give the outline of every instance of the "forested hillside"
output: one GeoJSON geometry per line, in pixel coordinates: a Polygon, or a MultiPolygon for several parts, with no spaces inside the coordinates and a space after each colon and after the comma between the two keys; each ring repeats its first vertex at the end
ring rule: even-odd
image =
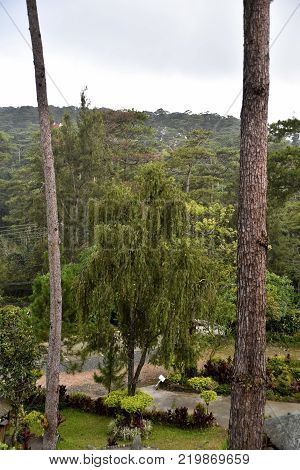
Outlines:
{"type": "MultiPolygon", "coordinates": [[[[190,131],[194,129],[201,128],[213,131],[216,135],[216,139],[225,143],[236,146],[239,140],[239,120],[231,116],[223,117],[217,114],[204,113],[194,114],[190,111],[182,113],[178,112],[170,113],[162,109],[152,112],[144,111],[147,118],[145,124],[153,128],[155,132],[156,139],[171,146],[175,145],[179,141],[190,131]]],[[[0,130],[8,133],[13,136],[13,141],[21,147],[26,142],[28,142],[28,134],[33,131],[38,129],[38,112],[36,107],[27,106],[23,106],[18,108],[10,107],[0,108],[0,130]]],[[[57,123],[61,123],[65,114],[68,113],[73,121],[78,113],[80,109],[73,106],[67,107],[60,107],[50,106],[49,109],[53,122],[57,123]]],[[[100,110],[105,111],[104,107],[100,110]]]]}
{"type": "MultiPolygon", "coordinates": [[[[297,117],[296,87],[297,67],[294,50],[300,3],[247,0],[243,2],[171,2],[119,2],[61,2],[58,10],[51,1],[2,2],[1,31],[5,53],[3,64],[3,97],[0,109],[0,450],[97,450],[98,457],[87,457],[93,466],[103,463],[100,451],[139,449],[135,462],[153,466],[162,462],[145,450],[181,449],[179,463],[250,463],[248,450],[295,450],[299,448],[300,355],[300,121],[297,117]],[[114,109],[93,106],[85,86],[76,100],[81,83],[90,83],[95,103],[106,103],[114,109]],[[53,98],[53,85],[62,100],[67,107],[48,106],[53,98]],[[204,111],[228,109],[238,117],[204,111]],[[21,38],[29,46],[31,59],[23,51],[21,38]],[[270,69],[270,51],[276,43],[273,65],[270,69]],[[30,102],[38,105],[15,107],[9,105],[30,102]],[[220,454],[202,454],[213,449],[221,450],[220,454]],[[62,89],[70,99],[76,106],[69,106],[62,89]]],[[[72,457],[50,457],[56,464],[72,457]]],[[[115,464],[121,459],[111,455],[115,464]]]]}
{"type": "MultiPolygon", "coordinates": [[[[166,204],[169,197],[177,211],[164,215],[167,231],[180,222],[182,203],[187,207],[192,231],[219,268],[219,274],[211,265],[216,281],[215,313],[222,312],[225,323],[234,319],[236,218],[239,159],[239,119],[211,114],[169,113],[161,109],[153,113],[91,109],[83,94],[81,108],[51,108],[53,122],[61,125],[53,125],[53,142],[57,179],[58,204],[63,258],[63,288],[68,290],[85,250],[94,243],[95,231],[106,221],[109,227],[114,220],[133,227],[137,221],[130,218],[126,201],[142,204],[142,194],[146,197],[163,198],[166,204]],[[116,210],[126,213],[129,219],[118,218],[116,210]]],[[[3,294],[10,295],[26,293],[34,280],[34,310],[39,311],[40,294],[47,279],[46,227],[43,176],[37,124],[37,109],[32,107],[2,108],[0,112],[1,195],[0,204],[0,239],[2,255],[0,278],[3,294]]],[[[298,120],[271,125],[269,148],[269,311],[272,328],[279,329],[277,322],[286,314],[294,315],[300,280],[299,162],[300,156],[298,120]]],[[[72,305],[65,305],[66,319],[75,315],[72,305]]],[[[293,330],[293,321],[280,328],[293,330]]]]}

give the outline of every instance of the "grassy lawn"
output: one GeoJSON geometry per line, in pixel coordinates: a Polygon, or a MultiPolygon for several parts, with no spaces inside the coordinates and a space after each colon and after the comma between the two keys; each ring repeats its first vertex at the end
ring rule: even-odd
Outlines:
{"type": "Polygon", "coordinates": [[[61,413],[66,420],[60,425],[59,430],[61,437],[58,448],[62,450],[76,450],[87,449],[88,445],[99,448],[104,447],[107,441],[107,428],[108,424],[111,420],[111,418],[98,416],[94,414],[82,412],[81,410],[66,409],[61,413]]]}
{"type": "MultiPolygon", "coordinates": [[[[80,450],[85,449],[89,446],[100,448],[105,447],[107,440],[107,426],[112,418],[103,417],[71,409],[65,409],[62,414],[67,420],[58,428],[61,436],[58,448],[62,450],[80,450]]],[[[187,450],[200,449],[220,449],[224,448],[226,437],[226,433],[222,428],[216,427],[201,431],[195,430],[188,431],[165,425],[157,424],[153,426],[153,431],[150,439],[146,441],[146,445],[163,450],[174,449],[183,449],[187,450]]]]}
{"type": "Polygon", "coordinates": [[[153,431],[150,438],[147,441],[147,445],[156,448],[164,450],[195,450],[199,449],[206,450],[215,450],[224,448],[227,434],[225,430],[219,427],[215,427],[204,430],[184,430],[171,426],[157,424],[153,426],[153,431]]]}

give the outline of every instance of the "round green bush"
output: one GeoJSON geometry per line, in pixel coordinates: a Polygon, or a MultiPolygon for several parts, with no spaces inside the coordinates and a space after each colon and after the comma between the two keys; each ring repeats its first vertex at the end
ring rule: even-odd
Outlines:
{"type": "Polygon", "coordinates": [[[151,405],[153,398],[149,395],[143,392],[138,391],[135,396],[128,396],[124,397],[121,401],[121,409],[131,414],[138,412],[142,412],[146,410],[147,407],[151,405]]]}
{"type": "Polygon", "coordinates": [[[180,383],[182,379],[182,375],[179,373],[173,373],[168,376],[168,378],[169,382],[173,384],[178,384],[180,383]]]}
{"type": "Polygon", "coordinates": [[[143,392],[139,391],[138,390],[134,396],[128,396],[127,390],[115,390],[110,393],[104,400],[104,402],[108,407],[119,408],[125,411],[130,414],[138,412],[143,412],[152,403],[153,399],[151,396],[143,392]]]}
{"type": "Polygon", "coordinates": [[[192,388],[201,393],[204,390],[214,390],[218,385],[212,378],[208,377],[196,377],[189,379],[187,382],[192,388]]]}
{"type": "Polygon", "coordinates": [[[210,402],[217,400],[217,393],[215,391],[211,390],[204,390],[200,395],[200,396],[206,404],[208,406],[210,402]]]}
{"type": "Polygon", "coordinates": [[[43,422],[45,418],[43,414],[40,412],[33,410],[24,417],[23,421],[25,425],[29,428],[30,432],[36,436],[37,437],[42,437],[44,433],[44,431],[43,422]]]}
{"type": "Polygon", "coordinates": [[[2,442],[0,442],[0,450],[9,450],[9,449],[8,445],[2,442]]]}
{"type": "Polygon", "coordinates": [[[126,390],[125,389],[121,389],[119,390],[115,390],[111,392],[106,396],[104,400],[104,404],[109,407],[116,408],[120,408],[122,399],[128,395],[126,390]]]}

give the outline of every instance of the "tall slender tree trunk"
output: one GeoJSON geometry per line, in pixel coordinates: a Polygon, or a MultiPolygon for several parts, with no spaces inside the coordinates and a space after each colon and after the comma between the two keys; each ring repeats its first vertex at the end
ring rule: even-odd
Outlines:
{"type": "Polygon", "coordinates": [[[46,395],[45,414],[48,422],[48,426],[45,431],[43,443],[43,449],[56,449],[58,415],[59,391],[59,374],[61,343],[61,321],[62,311],[60,259],[59,238],[59,229],[57,207],[56,186],[53,156],[51,138],[51,127],[48,107],[46,77],[41,36],[40,31],[36,0],[27,0],[27,8],[32,45],[35,73],[37,98],[38,104],[41,139],[43,158],[47,215],[48,241],[48,248],[50,279],[50,324],[49,341],[46,385],[47,389],[46,395]]]}
{"type": "Polygon", "coordinates": [[[241,149],[238,236],[238,291],[237,324],[234,364],[234,372],[231,402],[229,449],[261,449],[262,444],[265,398],[265,287],[267,244],[266,222],[267,158],[267,127],[269,84],[269,45],[270,23],[270,0],[244,0],[244,69],[243,102],[241,117],[241,149]]]}
{"type": "Polygon", "coordinates": [[[128,369],[127,373],[128,379],[128,394],[129,396],[133,396],[135,394],[134,379],[135,356],[134,344],[135,345],[134,339],[134,335],[131,335],[128,340],[127,351],[127,365],[128,369]]]}

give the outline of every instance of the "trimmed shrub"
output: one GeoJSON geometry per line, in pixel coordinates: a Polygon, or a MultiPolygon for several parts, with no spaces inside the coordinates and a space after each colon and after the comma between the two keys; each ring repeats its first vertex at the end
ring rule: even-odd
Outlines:
{"type": "Polygon", "coordinates": [[[116,408],[121,408],[121,403],[122,399],[129,395],[125,389],[120,389],[122,390],[116,390],[109,393],[104,399],[104,404],[109,407],[116,408]]]}
{"type": "Polygon", "coordinates": [[[143,392],[138,391],[135,396],[125,396],[121,401],[121,409],[126,411],[127,413],[132,414],[139,412],[139,413],[143,413],[146,409],[153,402],[153,398],[149,395],[143,392]]]}
{"type": "Polygon", "coordinates": [[[213,401],[217,400],[217,394],[215,391],[211,390],[204,390],[200,395],[200,396],[204,401],[206,403],[207,409],[207,414],[208,412],[209,403],[213,401]]]}
{"type": "Polygon", "coordinates": [[[189,379],[187,382],[191,387],[200,393],[204,390],[214,390],[217,386],[218,384],[210,377],[196,377],[189,379]]]}
{"type": "Polygon", "coordinates": [[[145,412],[144,417],[146,417],[154,422],[172,425],[182,429],[201,429],[213,426],[216,422],[212,413],[207,413],[204,406],[199,403],[196,407],[192,415],[189,415],[186,407],[178,408],[174,410],[160,411],[154,410],[145,412]]]}
{"type": "Polygon", "coordinates": [[[153,398],[149,395],[138,390],[134,396],[128,396],[127,390],[117,390],[111,392],[104,400],[104,404],[109,407],[118,408],[128,413],[128,414],[143,413],[147,407],[151,405],[153,398]]]}
{"type": "MultiPolygon", "coordinates": [[[[66,395],[63,403],[63,407],[68,407],[96,414],[100,416],[115,416],[119,413],[118,419],[123,420],[124,426],[141,427],[144,420],[150,420],[154,422],[171,425],[185,429],[200,429],[214,425],[215,421],[212,413],[206,413],[204,406],[200,404],[197,405],[192,415],[189,415],[187,408],[183,407],[165,411],[154,410],[145,410],[142,417],[140,411],[131,416],[127,411],[121,409],[119,405],[117,407],[113,406],[120,401],[120,395],[126,396],[127,392],[123,393],[119,393],[119,399],[115,396],[109,402],[111,406],[108,406],[106,402],[108,397],[100,397],[95,400],[82,393],[77,393],[66,395]]],[[[110,445],[114,445],[114,440],[110,439],[110,445]]],[[[111,394],[116,392],[111,392],[111,394]]]]}

